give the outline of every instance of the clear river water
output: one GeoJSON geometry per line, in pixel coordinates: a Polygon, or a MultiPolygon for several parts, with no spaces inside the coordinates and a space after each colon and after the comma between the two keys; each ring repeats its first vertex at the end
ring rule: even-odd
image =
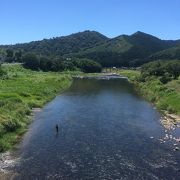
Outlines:
{"type": "Polygon", "coordinates": [[[19,152],[20,162],[15,168],[17,175],[15,179],[30,180],[40,179],[85,180],[93,179],[97,180],[138,179],[164,179],[171,180],[180,178],[180,153],[177,151],[173,151],[173,146],[169,143],[160,143],[159,138],[164,137],[165,131],[160,122],[160,114],[153,106],[138,95],[131,84],[124,78],[101,79],[91,78],[79,79],[77,78],[66,92],[58,96],[44,107],[41,112],[37,112],[32,123],[21,144],[19,152]],[[55,125],[59,123],[59,133],[56,133],[55,125]]]}

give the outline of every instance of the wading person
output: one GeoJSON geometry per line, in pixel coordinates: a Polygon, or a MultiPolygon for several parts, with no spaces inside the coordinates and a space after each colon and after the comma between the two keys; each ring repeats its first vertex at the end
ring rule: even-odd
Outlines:
{"type": "Polygon", "coordinates": [[[57,123],[55,127],[56,129],[56,133],[60,132],[59,131],[59,127],[57,123]]]}

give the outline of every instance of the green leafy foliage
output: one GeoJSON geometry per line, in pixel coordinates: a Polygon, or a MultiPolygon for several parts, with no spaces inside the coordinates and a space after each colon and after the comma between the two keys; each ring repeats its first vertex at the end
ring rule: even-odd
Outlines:
{"type": "Polygon", "coordinates": [[[51,71],[57,72],[62,71],[68,70],[72,71],[78,69],[79,69],[84,72],[91,73],[97,72],[101,72],[102,68],[102,66],[98,63],[94,61],[87,59],[71,59],[67,60],[63,58],[58,58],[52,59],[45,57],[39,57],[33,54],[26,54],[22,59],[24,67],[27,68],[34,70],[51,71]]]}
{"type": "Polygon", "coordinates": [[[6,64],[1,67],[4,72],[9,76],[5,79],[0,79],[0,152],[11,148],[13,144],[17,141],[18,136],[25,131],[27,126],[30,121],[28,117],[31,113],[31,108],[41,107],[50,100],[65,89],[69,87],[72,81],[70,74],[47,72],[41,72],[33,71],[25,69],[20,65],[16,64],[10,65],[12,64],[6,64]]]}
{"type": "Polygon", "coordinates": [[[83,31],[85,32],[81,32],[67,36],[53,38],[51,39],[45,39],[41,41],[35,41],[28,43],[21,44],[17,44],[13,46],[1,46],[4,48],[16,50],[21,50],[25,52],[26,53],[34,53],[38,55],[49,56],[62,56],[66,54],[78,52],[82,49],[91,47],[99,43],[101,43],[105,42],[108,38],[105,36],[97,32],[93,31],[83,31]]]}
{"type": "Polygon", "coordinates": [[[22,60],[24,63],[24,67],[34,70],[38,70],[40,65],[40,61],[38,57],[34,54],[30,53],[29,53],[25,55],[22,60]]]}
{"type": "Polygon", "coordinates": [[[144,96],[145,98],[156,105],[159,110],[163,110],[167,111],[171,113],[175,113],[180,115],[180,76],[176,77],[176,79],[174,79],[175,77],[167,72],[170,67],[170,70],[172,66],[179,66],[179,61],[168,61],[166,62],[160,61],[156,62],[154,62],[146,64],[143,66],[141,71],[137,70],[120,70],[119,72],[120,74],[128,77],[130,81],[134,84],[137,90],[137,92],[144,96]],[[170,79],[165,79],[168,78],[170,79]]]}
{"type": "Polygon", "coordinates": [[[73,65],[80,69],[82,71],[86,73],[92,73],[101,72],[102,70],[102,66],[98,63],[94,61],[87,59],[78,59],[80,60],[75,60],[73,61],[73,65]]]}
{"type": "Polygon", "coordinates": [[[180,73],[180,61],[178,60],[175,60],[171,61],[157,61],[148,63],[142,66],[142,77],[145,78],[151,76],[156,76],[160,77],[161,82],[166,83],[171,80],[173,79],[177,79],[179,77],[180,73]]]}
{"type": "Polygon", "coordinates": [[[147,62],[148,61],[147,57],[154,53],[168,48],[176,45],[180,42],[178,41],[165,41],[157,38],[148,34],[142,33],[143,32],[138,32],[130,36],[124,35],[109,40],[104,43],[100,44],[88,49],[82,50],[79,52],[71,55],[71,57],[75,56],[81,58],[87,58],[92,59],[102,64],[102,66],[107,67],[118,66],[116,67],[127,66],[125,67],[132,66],[139,66],[147,62]]]}
{"type": "Polygon", "coordinates": [[[166,59],[164,60],[175,59],[179,59],[180,61],[180,46],[174,46],[176,47],[169,48],[164,50],[151,55],[148,59],[150,60],[148,61],[153,60],[157,60],[162,59],[160,60],[166,59]]]}
{"type": "Polygon", "coordinates": [[[0,65],[0,79],[3,79],[7,74],[3,69],[1,63],[0,65]]]}
{"type": "Polygon", "coordinates": [[[1,49],[0,50],[0,62],[3,61],[1,62],[5,61],[9,63],[17,62],[21,62],[22,60],[22,51],[20,50],[6,49],[7,50],[1,49]]]}
{"type": "Polygon", "coordinates": [[[105,67],[111,67],[115,66],[120,67],[124,66],[129,67],[136,67],[153,60],[162,59],[179,59],[179,47],[180,41],[176,41],[162,40],[158,38],[148,34],[141,32],[137,32],[131,35],[122,35],[111,39],[97,32],[93,31],[86,31],[78,33],[67,36],[50,39],[45,39],[41,41],[35,41],[28,43],[5,46],[0,46],[1,48],[6,50],[6,58],[5,58],[7,62],[22,62],[22,56],[28,53],[33,53],[40,57],[46,57],[54,61],[54,59],[58,59],[81,58],[79,59],[85,58],[93,60],[99,63],[105,67]]]}

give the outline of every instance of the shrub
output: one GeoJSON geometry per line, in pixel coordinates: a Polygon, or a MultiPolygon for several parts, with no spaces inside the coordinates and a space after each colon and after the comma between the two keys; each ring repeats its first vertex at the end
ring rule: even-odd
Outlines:
{"type": "Polygon", "coordinates": [[[92,73],[101,72],[102,70],[102,66],[98,63],[94,61],[87,59],[80,59],[76,60],[73,62],[75,66],[76,66],[84,72],[87,73],[92,73]]]}
{"type": "Polygon", "coordinates": [[[29,53],[25,55],[22,59],[22,60],[24,63],[24,67],[34,70],[38,70],[40,65],[40,63],[39,59],[36,55],[29,53]]]}
{"type": "Polygon", "coordinates": [[[169,73],[165,73],[164,75],[160,77],[160,81],[164,84],[165,84],[170,81],[172,80],[172,78],[170,74],[169,73]]]}
{"type": "Polygon", "coordinates": [[[169,61],[157,61],[148,63],[142,66],[142,68],[141,72],[143,76],[153,76],[151,75],[158,76],[162,76],[161,81],[165,83],[169,81],[172,76],[173,79],[177,79],[180,74],[180,61],[178,60],[173,60],[169,61]]]}
{"type": "Polygon", "coordinates": [[[6,71],[3,70],[1,64],[0,67],[0,78],[2,78],[7,75],[6,71]]]}

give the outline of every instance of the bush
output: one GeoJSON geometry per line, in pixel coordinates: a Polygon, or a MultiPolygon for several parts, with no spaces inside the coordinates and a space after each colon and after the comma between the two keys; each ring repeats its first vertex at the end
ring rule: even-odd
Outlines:
{"type": "Polygon", "coordinates": [[[161,77],[160,79],[162,83],[166,83],[171,80],[173,79],[177,79],[179,77],[180,73],[180,61],[178,60],[173,60],[169,61],[157,61],[148,63],[142,66],[142,68],[141,73],[143,77],[153,76],[157,76],[161,77]]]}
{"type": "Polygon", "coordinates": [[[40,61],[38,57],[36,55],[29,53],[25,55],[22,59],[22,60],[24,63],[24,67],[27,68],[34,70],[38,70],[40,65],[40,61]]]}
{"type": "Polygon", "coordinates": [[[24,67],[27,68],[34,70],[50,71],[54,71],[54,72],[70,70],[71,71],[79,69],[84,72],[86,73],[90,73],[101,72],[102,70],[102,66],[98,63],[94,61],[87,59],[81,59],[69,60],[61,58],[51,59],[50,59],[46,57],[40,57],[40,58],[33,54],[26,54],[22,59],[24,63],[24,67]]]}
{"type": "Polygon", "coordinates": [[[98,63],[94,61],[87,59],[80,59],[76,60],[73,62],[75,66],[77,66],[82,71],[86,73],[92,73],[101,72],[102,70],[102,66],[98,63]]]}
{"type": "Polygon", "coordinates": [[[169,73],[165,73],[161,78],[160,76],[160,81],[164,84],[165,84],[170,81],[172,80],[172,78],[170,74],[169,73]]]}
{"type": "Polygon", "coordinates": [[[0,78],[5,78],[3,77],[7,75],[6,71],[3,70],[1,64],[0,67],[0,78]]]}

